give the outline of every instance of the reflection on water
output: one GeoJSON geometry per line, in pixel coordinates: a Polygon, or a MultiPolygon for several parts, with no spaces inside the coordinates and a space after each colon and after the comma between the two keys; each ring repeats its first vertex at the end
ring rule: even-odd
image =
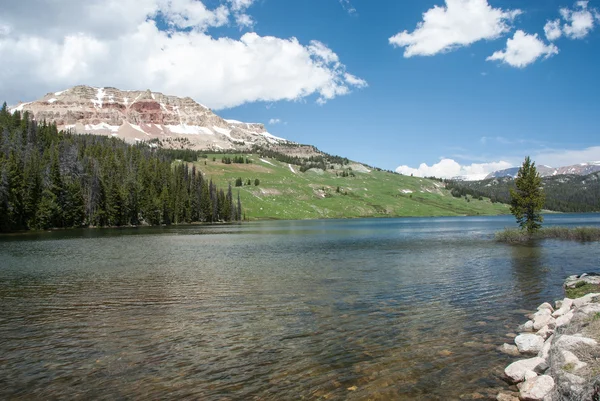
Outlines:
{"type": "MultiPolygon", "coordinates": [[[[289,222],[271,222],[229,226],[67,231],[2,237],[0,241],[0,399],[92,398],[97,399],[421,399],[446,400],[503,386],[498,372],[510,359],[494,350],[524,318],[518,311],[561,296],[561,281],[567,274],[595,269],[600,255],[599,245],[547,241],[526,246],[506,246],[493,241],[493,231],[513,224],[511,218],[440,218],[414,219],[289,222]]],[[[600,218],[584,216],[547,217],[546,223],[569,224],[585,218],[588,224],[600,224],[600,218]]]]}
{"type": "Polygon", "coordinates": [[[529,244],[511,246],[511,262],[513,270],[515,284],[516,284],[523,297],[528,297],[538,295],[545,286],[545,279],[549,270],[544,267],[542,255],[543,245],[539,243],[533,243],[529,244]]]}

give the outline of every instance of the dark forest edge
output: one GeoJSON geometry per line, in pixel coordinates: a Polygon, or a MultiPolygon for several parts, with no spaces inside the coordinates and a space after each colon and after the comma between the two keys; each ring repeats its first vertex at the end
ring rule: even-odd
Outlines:
{"type": "Polygon", "coordinates": [[[495,239],[500,242],[515,244],[529,242],[534,240],[551,239],[572,240],[585,242],[594,241],[600,241],[600,228],[596,227],[565,227],[552,226],[548,227],[543,227],[533,233],[529,233],[525,230],[508,228],[495,234],[495,239]]]}
{"type": "MultiPolygon", "coordinates": [[[[568,213],[600,212],[600,171],[585,176],[573,175],[560,175],[542,178],[542,184],[546,197],[543,209],[568,213]]],[[[445,180],[446,187],[454,197],[470,196],[475,198],[482,197],[490,198],[492,202],[498,202],[507,204],[511,203],[510,189],[515,187],[514,178],[502,177],[504,178],[493,178],[480,181],[467,181],[445,180]]]]}
{"type": "Polygon", "coordinates": [[[230,185],[227,190],[219,189],[199,171],[185,162],[178,162],[182,152],[159,149],[144,143],[130,145],[117,138],[93,135],[79,135],[57,130],[57,125],[33,122],[26,113],[9,113],[5,103],[0,110],[0,232],[75,227],[106,227],[240,221],[242,217],[242,208],[239,195],[234,199],[230,185]]]}

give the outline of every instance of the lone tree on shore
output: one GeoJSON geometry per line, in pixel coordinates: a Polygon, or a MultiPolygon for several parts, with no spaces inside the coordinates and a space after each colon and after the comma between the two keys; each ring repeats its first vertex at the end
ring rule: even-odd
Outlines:
{"type": "Polygon", "coordinates": [[[545,201],[545,194],[542,187],[542,180],[535,166],[535,163],[531,161],[528,155],[519,170],[515,181],[516,189],[510,189],[511,201],[511,205],[510,209],[522,230],[526,230],[530,235],[540,229],[543,218],[541,211],[545,201]]]}

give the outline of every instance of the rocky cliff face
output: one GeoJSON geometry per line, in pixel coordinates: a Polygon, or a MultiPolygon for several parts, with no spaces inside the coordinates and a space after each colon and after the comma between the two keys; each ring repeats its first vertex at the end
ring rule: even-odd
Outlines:
{"type": "Polygon", "coordinates": [[[263,124],[246,123],[230,120],[224,120],[209,109],[188,97],[182,98],[149,91],[124,91],[114,88],[97,88],[86,86],[77,86],[60,92],[49,93],[39,100],[28,103],[21,103],[11,111],[28,111],[38,121],[55,122],[60,129],[70,129],[78,133],[88,133],[120,137],[129,142],[159,140],[165,147],[179,147],[183,145],[193,149],[244,149],[256,145],[272,144],[277,145],[291,143],[285,139],[276,137],[267,132],[263,124]]]}

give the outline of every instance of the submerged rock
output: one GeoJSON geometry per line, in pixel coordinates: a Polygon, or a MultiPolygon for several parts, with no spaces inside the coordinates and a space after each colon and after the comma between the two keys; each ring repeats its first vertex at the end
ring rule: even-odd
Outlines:
{"type": "Polygon", "coordinates": [[[516,345],[514,345],[505,343],[503,344],[497,348],[500,352],[513,356],[520,356],[520,353],[516,345]]]}

